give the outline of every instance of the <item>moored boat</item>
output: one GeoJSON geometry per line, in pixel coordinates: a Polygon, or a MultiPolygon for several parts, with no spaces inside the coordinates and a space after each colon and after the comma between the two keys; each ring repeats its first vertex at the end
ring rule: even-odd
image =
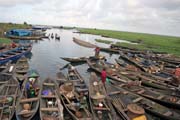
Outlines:
{"type": "Polygon", "coordinates": [[[122,84],[118,83],[120,84],[118,85],[117,81],[116,83],[113,84],[124,89],[128,91],[130,91],[134,93],[149,99],[159,103],[160,104],[161,104],[168,107],[178,109],[180,109],[180,98],[176,96],[164,94],[163,92],[158,92],[158,90],[156,89],[146,87],[142,86],[138,83],[133,82],[126,84],[120,83],[122,84]]]}
{"type": "Polygon", "coordinates": [[[175,87],[166,83],[165,81],[159,80],[157,79],[155,80],[147,77],[138,72],[129,71],[126,69],[110,63],[107,63],[103,61],[99,61],[87,60],[87,62],[90,68],[99,73],[104,69],[102,68],[105,68],[107,73],[107,77],[113,80],[121,82],[126,83],[133,81],[141,81],[142,83],[142,85],[152,87],[158,89],[167,90],[165,91],[171,90],[169,91],[174,91],[178,90],[177,87],[175,87]]]}
{"type": "Polygon", "coordinates": [[[108,77],[114,80],[123,82],[127,83],[125,82],[131,81],[125,77],[121,75],[120,76],[120,72],[118,68],[117,68],[118,66],[113,65],[112,67],[112,64],[108,64],[103,61],[92,60],[88,59],[90,60],[87,60],[87,64],[88,64],[90,68],[99,73],[102,73],[100,72],[104,69],[102,68],[105,68],[107,73],[107,77],[108,77]]]}
{"type": "Polygon", "coordinates": [[[22,81],[24,81],[25,77],[25,76],[27,73],[29,69],[28,59],[24,56],[23,56],[17,61],[15,69],[15,74],[14,72],[16,79],[17,77],[17,80],[21,82],[22,81]]]}
{"type": "Polygon", "coordinates": [[[96,48],[97,46],[91,43],[78,39],[74,37],[73,36],[73,41],[79,45],[90,48],[96,48]]]}
{"type": "Polygon", "coordinates": [[[0,93],[0,119],[3,120],[11,120],[13,117],[15,112],[16,106],[16,101],[19,94],[19,88],[18,83],[13,77],[12,75],[6,84],[5,83],[0,93]]]}
{"type": "Polygon", "coordinates": [[[86,96],[88,95],[88,89],[86,85],[85,81],[81,75],[79,73],[75,67],[71,65],[69,65],[68,69],[68,73],[67,78],[68,76],[68,80],[72,81],[76,91],[77,92],[80,94],[81,93],[86,96]]]}
{"type": "Polygon", "coordinates": [[[33,70],[29,71],[27,75],[27,79],[25,80],[21,91],[23,92],[21,94],[17,101],[16,114],[16,116],[17,120],[22,120],[24,119],[29,120],[33,119],[33,118],[37,112],[39,107],[39,96],[40,98],[39,89],[40,91],[39,84],[39,75],[37,71],[36,70],[33,70]]]}
{"type": "Polygon", "coordinates": [[[134,114],[139,115],[139,120],[142,116],[143,119],[147,118],[145,119],[151,120],[156,119],[152,117],[155,116],[164,120],[179,120],[179,118],[180,114],[177,113],[171,109],[170,109],[159,104],[150,100],[133,93],[123,89],[120,87],[116,87],[111,85],[111,89],[112,91],[107,94],[110,96],[113,103],[116,107],[116,109],[124,110],[124,111],[128,116],[128,112],[134,113],[133,115],[134,117],[134,114]],[[133,106],[135,108],[139,108],[140,109],[137,109],[132,110],[133,106]],[[140,114],[137,110],[141,110],[141,111],[140,114]],[[127,106],[131,106],[130,108],[127,106]],[[141,107],[141,109],[140,108],[138,107],[141,107]],[[144,112],[143,110],[144,108],[144,112]]]}
{"type": "Polygon", "coordinates": [[[107,103],[106,92],[104,87],[101,81],[98,80],[96,75],[94,74],[96,73],[91,73],[91,74],[89,82],[89,98],[90,106],[92,111],[93,117],[93,119],[98,120],[104,119],[109,120],[113,120],[112,113],[111,115],[111,110],[107,103]]]}
{"type": "Polygon", "coordinates": [[[85,63],[87,59],[93,59],[93,58],[98,60],[105,59],[105,56],[100,55],[98,58],[95,58],[94,56],[80,57],[75,57],[71,58],[65,57],[61,57],[61,59],[65,60],[72,63],[85,63]]]}
{"type": "Polygon", "coordinates": [[[42,84],[42,88],[40,94],[41,92],[40,99],[40,117],[42,120],[47,119],[60,120],[64,120],[63,111],[63,107],[60,100],[57,92],[58,88],[58,87],[56,83],[53,79],[49,78],[48,78],[44,80],[42,84]]]}
{"type": "Polygon", "coordinates": [[[81,102],[79,98],[83,97],[85,96],[79,96],[77,92],[75,91],[74,87],[73,82],[68,80],[69,81],[64,82],[64,84],[61,84],[59,90],[61,100],[65,108],[74,120],[91,120],[92,118],[91,113],[86,109],[87,107],[85,103],[84,104],[85,100],[86,99],[80,99],[82,100],[81,102]]]}
{"type": "Polygon", "coordinates": [[[0,90],[2,88],[4,84],[6,84],[10,79],[11,81],[12,75],[1,73],[0,74],[0,90]]]}
{"type": "Polygon", "coordinates": [[[21,46],[23,47],[19,47],[18,49],[5,53],[0,55],[0,65],[6,63],[11,60],[12,61],[13,61],[17,60],[23,56],[28,54],[28,52],[29,54],[32,48],[32,46],[21,46]]]}

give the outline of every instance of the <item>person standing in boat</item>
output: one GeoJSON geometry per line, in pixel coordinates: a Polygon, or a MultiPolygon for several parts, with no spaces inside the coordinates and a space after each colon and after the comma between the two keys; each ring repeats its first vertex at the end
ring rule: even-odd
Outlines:
{"type": "Polygon", "coordinates": [[[107,74],[105,69],[104,67],[101,73],[101,79],[103,84],[105,85],[107,74]]]}
{"type": "Polygon", "coordinates": [[[180,67],[178,66],[176,66],[176,68],[174,72],[174,78],[173,83],[179,85],[180,83],[180,67]]]}
{"type": "Polygon", "coordinates": [[[95,49],[95,57],[98,58],[99,57],[100,49],[101,48],[97,47],[95,49]]]}
{"type": "Polygon", "coordinates": [[[18,46],[13,42],[11,45],[12,48],[14,48],[18,46]]]}
{"type": "Polygon", "coordinates": [[[34,92],[36,92],[34,84],[35,78],[29,78],[29,80],[26,84],[25,88],[26,90],[26,94],[27,98],[31,98],[35,97],[36,93],[34,92]]]}

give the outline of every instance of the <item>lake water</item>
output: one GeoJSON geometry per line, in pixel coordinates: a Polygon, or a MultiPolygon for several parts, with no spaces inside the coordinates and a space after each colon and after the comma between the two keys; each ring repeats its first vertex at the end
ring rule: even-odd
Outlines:
{"type": "MultiPolygon", "coordinates": [[[[83,40],[88,41],[97,45],[105,47],[106,47],[110,46],[102,43],[98,43],[94,40],[97,39],[104,39],[114,41],[119,41],[120,43],[120,40],[113,39],[111,38],[107,38],[95,35],[85,34],[73,33],[76,31],[74,30],[64,30],[56,29],[46,30],[47,35],[48,34],[57,34],[61,37],[60,40],[51,39],[44,39],[40,41],[33,41],[32,55],[31,56],[29,61],[30,67],[30,68],[35,69],[40,72],[41,78],[41,79],[45,79],[47,77],[55,77],[56,73],[58,72],[60,68],[69,63],[59,58],[62,57],[75,57],[86,56],[90,56],[94,55],[94,49],[81,46],[73,42],[73,37],[75,37],[83,40]]],[[[88,66],[87,64],[82,64],[84,65],[80,65],[76,66],[76,67],[84,78],[87,80],[89,77],[89,73],[87,72],[88,66]]],[[[107,57],[107,61],[114,62],[115,62],[114,59],[120,57],[117,55],[111,55],[107,53],[101,52],[99,53],[107,57]]],[[[64,69],[63,72],[66,72],[66,69],[64,69]]],[[[122,40],[121,42],[127,42],[122,40]]]]}

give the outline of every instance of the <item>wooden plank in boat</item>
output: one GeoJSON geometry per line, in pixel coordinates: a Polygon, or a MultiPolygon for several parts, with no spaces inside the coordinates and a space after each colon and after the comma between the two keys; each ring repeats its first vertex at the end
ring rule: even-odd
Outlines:
{"type": "Polygon", "coordinates": [[[0,82],[0,84],[4,84],[8,82],[7,81],[4,81],[0,82]]]}
{"type": "Polygon", "coordinates": [[[159,100],[165,97],[164,95],[161,95],[156,98],[159,99],[159,100]]]}
{"type": "Polygon", "coordinates": [[[180,100],[179,100],[175,103],[180,104],[180,100]]]}
{"type": "Polygon", "coordinates": [[[141,97],[139,97],[135,99],[134,98],[133,103],[136,103],[142,100],[144,98],[141,97]]]}
{"type": "Polygon", "coordinates": [[[172,114],[172,112],[171,111],[167,111],[167,112],[162,115],[168,116],[171,116],[172,114]]]}
{"type": "Polygon", "coordinates": [[[108,108],[94,107],[92,108],[95,110],[103,110],[110,111],[110,109],[108,108]]]}
{"type": "Polygon", "coordinates": [[[118,91],[115,91],[108,94],[111,95],[120,94],[122,92],[118,91]]]}
{"type": "Polygon", "coordinates": [[[136,93],[141,94],[145,92],[145,90],[143,89],[141,90],[136,93]]]}
{"type": "Polygon", "coordinates": [[[26,112],[22,112],[18,113],[18,115],[22,115],[31,114],[35,113],[37,111],[24,111],[26,112]]]}
{"type": "Polygon", "coordinates": [[[58,108],[40,108],[41,111],[59,111],[58,108]]]}
{"type": "Polygon", "coordinates": [[[44,95],[40,96],[43,98],[56,98],[56,96],[54,95],[49,96],[48,94],[48,96],[44,95]]]}
{"type": "Polygon", "coordinates": [[[50,86],[55,86],[55,84],[53,83],[43,83],[43,85],[50,86]]]}
{"type": "Polygon", "coordinates": [[[32,98],[22,99],[21,98],[20,103],[30,102],[37,101],[40,99],[36,97],[37,98],[32,98]]]}
{"type": "MultiPolygon", "coordinates": [[[[15,106],[10,106],[7,108],[11,109],[16,107],[15,106]]],[[[0,110],[4,109],[4,107],[0,107],[0,110]]]]}
{"type": "Polygon", "coordinates": [[[4,86],[15,87],[19,85],[16,84],[7,84],[4,86]]]}

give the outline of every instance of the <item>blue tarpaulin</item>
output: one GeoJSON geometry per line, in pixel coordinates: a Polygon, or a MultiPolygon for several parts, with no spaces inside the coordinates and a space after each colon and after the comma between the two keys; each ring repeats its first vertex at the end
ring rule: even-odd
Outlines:
{"type": "Polygon", "coordinates": [[[8,30],[7,35],[20,36],[20,37],[23,36],[31,36],[32,35],[32,31],[24,29],[13,29],[9,31],[8,30]]]}

